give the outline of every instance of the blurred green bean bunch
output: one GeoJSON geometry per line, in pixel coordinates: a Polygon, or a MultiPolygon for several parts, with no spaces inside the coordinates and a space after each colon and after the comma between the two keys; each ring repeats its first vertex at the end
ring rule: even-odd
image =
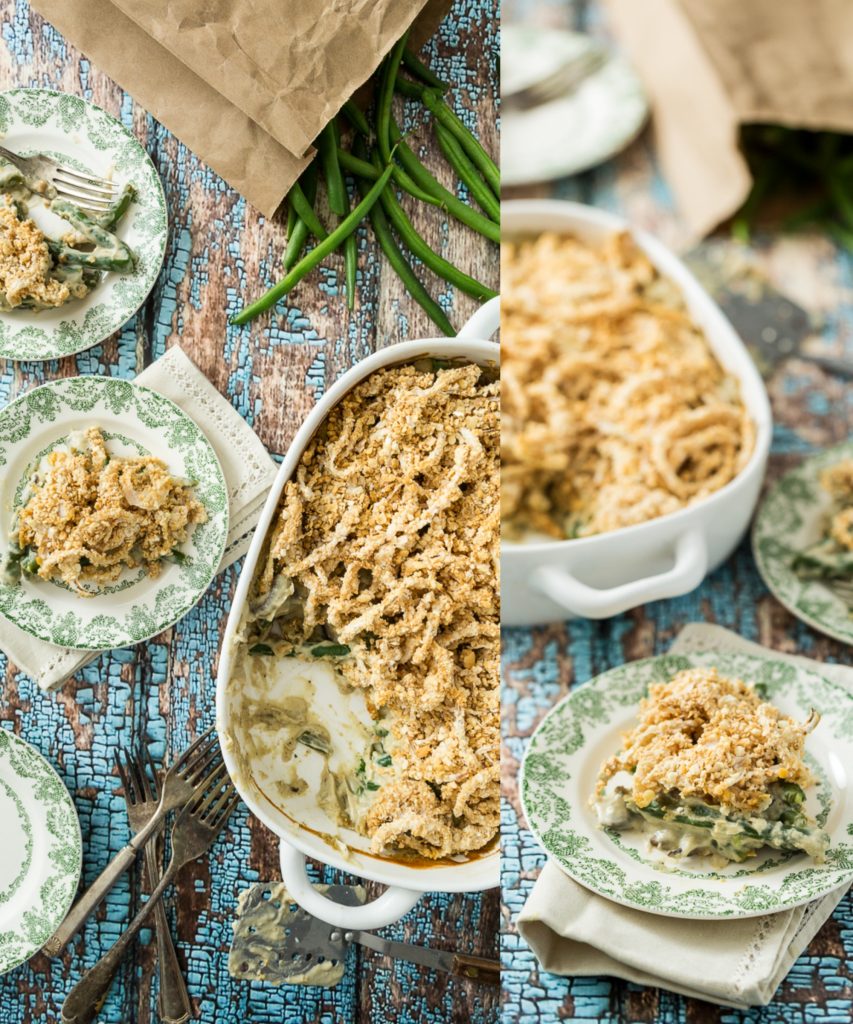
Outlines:
{"type": "Polygon", "coordinates": [[[337,118],[330,122],[317,140],[317,157],[293,186],[287,198],[287,244],[283,259],[284,276],[267,292],[230,319],[233,324],[243,325],[270,309],[331,253],[342,249],[348,307],[354,308],[357,270],[357,227],[367,220],[384,255],[411,295],[446,336],[457,333],[444,311],[417,276],[411,258],[417,259],[438,277],[482,302],[497,293],[462,271],[432,249],[415,228],[397,196],[402,192],[435,208],[438,216],[451,216],[494,244],[500,241],[500,177],[495,162],[443,98],[449,87],[408,49],[406,36],[402,37],[372,79],[374,98],[367,114],[349,100],[337,118]],[[429,112],[441,152],[476,206],[443,187],[419,159],[394,120],[392,108],[395,91],[420,105],[423,113],[429,112]],[[320,178],[324,183],[328,206],[337,222],[327,229],[315,209],[320,178]],[[345,179],[352,179],[358,200],[352,207],[345,179]],[[306,254],[305,250],[312,237],[316,243],[306,254]]]}
{"type": "Polygon", "coordinates": [[[746,200],[732,221],[732,232],[736,238],[748,243],[756,223],[771,211],[786,210],[778,219],[783,230],[793,231],[814,228],[825,232],[843,247],[853,251],[853,135],[795,129],[776,125],[747,125],[742,130],[741,145],[753,177],[753,186],[746,200]]]}

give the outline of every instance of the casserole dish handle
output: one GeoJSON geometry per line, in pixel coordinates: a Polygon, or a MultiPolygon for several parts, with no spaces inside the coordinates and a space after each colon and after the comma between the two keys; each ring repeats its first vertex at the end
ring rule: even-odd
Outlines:
{"type": "Polygon", "coordinates": [[[395,886],[389,887],[376,899],[361,906],[348,906],[330,900],[317,891],[309,879],[306,870],[306,856],[283,839],[280,843],[280,858],[283,883],[291,896],[303,909],[323,921],[336,927],[357,930],[375,930],[396,922],[414,906],[424,893],[395,886]]]}
{"type": "Polygon", "coordinates": [[[687,531],[674,542],[674,565],[665,572],[606,589],[592,587],[580,581],[566,569],[553,566],[539,567],[531,578],[531,584],[573,616],[595,619],[611,617],[650,601],[679,596],[691,591],[701,583],[707,571],[708,555],[704,537],[697,531],[687,531]]]}
{"type": "Polygon", "coordinates": [[[495,296],[480,307],[469,319],[458,332],[457,339],[463,339],[490,340],[492,335],[500,328],[500,296],[495,296]]]}

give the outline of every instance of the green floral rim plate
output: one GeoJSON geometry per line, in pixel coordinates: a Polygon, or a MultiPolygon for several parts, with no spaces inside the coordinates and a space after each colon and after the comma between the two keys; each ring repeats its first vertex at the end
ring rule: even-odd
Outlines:
{"type": "Polygon", "coordinates": [[[803,580],[792,570],[792,562],[796,554],[822,537],[832,500],[820,485],[819,478],[823,470],[845,459],[853,458],[853,441],[848,441],[808,459],[781,479],[763,498],[755,519],[752,532],[752,548],[760,574],[775,597],[794,615],[817,630],[842,642],[853,644],[853,609],[824,583],[818,580],[803,580]]]}
{"type": "Polygon", "coordinates": [[[643,911],[681,918],[706,919],[750,917],[777,912],[809,902],[853,881],[853,787],[847,773],[853,762],[853,694],[813,672],[789,664],[747,654],[704,652],[688,655],[671,655],[632,662],[603,674],[570,692],[545,718],[532,737],[522,766],[521,795],[527,821],[540,846],[575,880],[606,899],[643,911]],[[717,666],[721,673],[760,684],[768,700],[797,719],[804,720],[812,707],[821,712],[822,720],[806,745],[818,782],[809,792],[808,807],[832,838],[825,863],[818,865],[802,854],[781,856],[776,850],[760,854],[752,861],[715,870],[681,861],[674,864],[653,861],[646,853],[640,835],[599,829],[589,801],[602,762],[620,748],[620,735],[635,722],[639,702],[653,682],[665,681],[684,668],[717,666]]]}
{"type": "Polygon", "coordinates": [[[26,961],[51,936],[69,909],[79,881],[82,855],[80,826],[74,804],[62,781],[50,764],[33,748],[8,730],[0,728],[0,820],[3,824],[3,841],[0,845],[0,975],[26,961]]]}
{"type": "Polygon", "coordinates": [[[141,642],[171,626],[198,602],[217,572],[226,543],[229,511],[226,481],[213,447],[196,423],[173,402],[154,391],[128,381],[108,378],[78,377],[48,383],[21,396],[0,413],[0,545],[4,550],[11,536],[16,510],[25,484],[40,459],[73,432],[97,426],[103,431],[110,452],[117,455],[151,454],[163,460],[172,474],[198,480],[194,493],[207,509],[207,521],[195,526],[182,550],[186,558],[179,563],[164,563],[159,577],[126,571],[119,581],[84,599],[55,582],[25,577],[15,586],[0,582],[0,614],[33,636],[58,646],[91,650],[119,648],[141,642]]]}
{"type": "Polygon", "coordinates": [[[155,284],[167,248],[168,222],[164,192],[158,174],[142,145],[129,130],[105,111],[75,96],[44,89],[16,89],[0,93],[0,133],[5,147],[25,155],[41,151],[80,169],[111,178],[118,183],[132,182],[138,194],[118,228],[118,234],[137,255],[137,266],[128,274],[107,273],[95,289],[80,300],[55,310],[0,312],[0,357],[16,360],[42,360],[67,356],[98,344],[124,325],[138,310],[155,284]]]}

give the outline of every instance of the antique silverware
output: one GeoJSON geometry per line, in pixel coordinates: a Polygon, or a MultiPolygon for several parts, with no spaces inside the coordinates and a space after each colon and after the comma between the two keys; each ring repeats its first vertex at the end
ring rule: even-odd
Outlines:
{"type": "MultiPolygon", "coordinates": [[[[335,985],[343,976],[347,948],[354,942],[388,956],[446,972],[454,976],[496,985],[500,985],[500,965],[498,961],[386,939],[370,932],[341,929],[318,919],[293,902],[282,883],[258,883],[241,895],[235,934],[229,959],[229,970],[233,977],[262,980],[278,984],[335,985]]],[[[355,906],[364,902],[364,891],[357,887],[333,885],[321,887],[327,897],[348,906],[355,906]]]]}
{"type": "Polygon", "coordinates": [[[61,1017],[64,1024],[91,1024],[96,1018],[104,1002],[119,964],[127,950],[181,867],[203,855],[211,846],[240,800],[230,780],[224,765],[220,764],[211,777],[206,778],[198,796],[188,802],[178,814],[171,832],[172,855],[168,866],[148,900],[137,913],[128,928],[106,954],[73,987],[63,1003],[61,1017]]]}
{"type": "Polygon", "coordinates": [[[506,110],[527,110],[570,95],[588,78],[603,67],[608,59],[608,52],[600,47],[584,51],[578,56],[562,64],[545,77],[513,92],[502,92],[501,101],[506,110]]]}
{"type": "MultiPolygon", "coordinates": [[[[154,912],[155,916],[159,976],[158,1013],[164,1024],[183,1024],[191,1017],[192,1007],[173,943],[163,902],[159,901],[154,912]]],[[[158,776],[147,749],[139,751],[135,757],[128,753],[115,752],[115,762],[122,785],[131,830],[135,834],[142,830],[159,808],[158,776]]],[[[145,847],[145,865],[150,889],[156,888],[162,872],[159,832],[149,840],[145,847]]]]}
{"type": "Polygon", "coordinates": [[[804,309],[766,283],[757,298],[729,289],[724,290],[717,296],[720,306],[749,347],[755,351],[757,359],[772,368],[789,358],[801,359],[812,363],[832,374],[846,378],[853,378],[853,360],[813,353],[804,347],[804,343],[813,333],[811,319],[804,309]]]}
{"type": "Polygon", "coordinates": [[[106,213],[118,197],[121,190],[117,184],[107,179],[88,173],[83,173],[61,164],[46,156],[40,155],[23,157],[0,145],[0,155],[18,168],[27,179],[34,181],[44,181],[47,187],[45,192],[51,197],[60,196],[74,203],[78,206],[96,213],[106,213]]]}
{"type": "Polygon", "coordinates": [[[50,956],[58,955],[123,873],[127,870],[152,835],[163,826],[166,813],[182,806],[196,794],[205,790],[219,768],[213,765],[219,762],[219,745],[210,728],[196,739],[171,766],[164,777],[158,807],[147,823],[115,857],[90,887],[73,906],[59,927],[41,949],[50,956]]]}

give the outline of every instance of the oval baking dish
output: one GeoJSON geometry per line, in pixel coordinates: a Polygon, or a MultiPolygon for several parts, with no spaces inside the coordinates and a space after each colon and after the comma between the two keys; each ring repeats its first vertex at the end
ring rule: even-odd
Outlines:
{"type": "Polygon", "coordinates": [[[503,542],[501,549],[501,620],[503,625],[530,625],[574,618],[607,618],[647,602],[687,594],[730,555],[746,531],[758,498],[772,436],[771,410],[763,382],[749,354],[727,319],[684,264],[655,238],[607,212],[568,201],[520,200],[502,203],[502,232],[508,238],[539,235],[545,231],[568,234],[596,245],[611,234],[628,229],[656,268],[679,288],[694,322],[704,331],[710,347],[721,365],[739,381],[742,399],[755,425],[755,447],[747,464],[736,477],[719,490],[685,508],[645,522],[592,536],[562,541],[503,542]]]}
{"type": "Polygon", "coordinates": [[[426,861],[375,855],[351,842],[347,845],[328,835],[328,819],[317,801],[310,807],[313,789],[309,787],[309,797],[299,803],[299,820],[275,804],[251,777],[251,767],[235,741],[239,733],[237,663],[238,631],[268,531],[276,515],[285,485],[294,473],[308,445],[333,409],[355,386],[379,369],[409,363],[424,357],[466,361],[493,368],[499,364],[499,349],[488,338],[498,327],[498,300],[493,300],[480,309],[455,339],[422,340],[395,344],[368,357],[341,377],[315,406],[296,435],[284,459],[261,516],[240,577],[225,633],[217,680],[216,702],[217,724],[226,765],[239,792],[253,813],[280,838],[283,879],[291,896],[309,912],[338,927],[374,929],[396,920],[411,908],[424,891],[477,891],[498,885],[499,848],[497,842],[466,860],[426,861]],[[309,882],[305,870],[305,858],[310,856],[332,866],[390,886],[378,899],[361,907],[341,906],[320,895],[309,882]]]}

